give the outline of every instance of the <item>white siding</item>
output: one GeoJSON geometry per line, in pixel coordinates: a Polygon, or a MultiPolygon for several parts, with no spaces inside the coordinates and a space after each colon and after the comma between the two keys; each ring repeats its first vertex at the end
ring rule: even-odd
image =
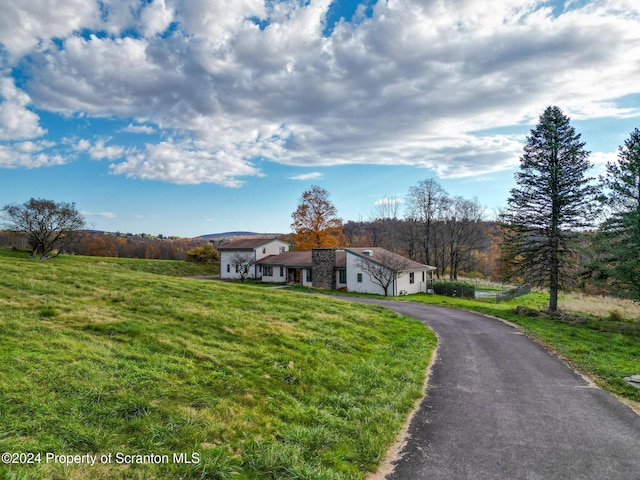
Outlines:
{"type": "MultiPolygon", "coordinates": [[[[347,282],[346,286],[348,291],[384,295],[384,289],[379,285],[372,281],[369,274],[363,272],[356,261],[359,257],[351,252],[347,251],[346,256],[347,282]],[[362,282],[358,282],[358,274],[362,274],[362,282]]],[[[391,291],[393,288],[391,285],[389,289],[389,295],[395,294],[391,291]]]]}
{"type": "MultiPolygon", "coordinates": [[[[346,259],[347,273],[347,290],[360,293],[367,293],[384,295],[384,290],[381,286],[371,279],[370,275],[362,271],[356,260],[361,257],[347,251],[346,259]],[[362,282],[358,282],[358,274],[362,274],[362,282]]],[[[414,270],[414,283],[410,282],[410,272],[405,272],[392,282],[388,289],[388,296],[394,296],[402,293],[411,294],[425,292],[427,287],[426,280],[431,279],[431,272],[425,269],[425,282],[422,281],[422,270],[414,270]]]]}
{"type": "Polygon", "coordinates": [[[278,266],[272,266],[272,275],[265,275],[264,272],[265,266],[262,266],[263,270],[262,281],[272,283],[284,283],[286,280],[286,268],[278,266]],[[281,276],[281,269],[282,268],[283,273],[281,276]]]}
{"type": "MultiPolygon", "coordinates": [[[[412,294],[424,292],[426,291],[426,283],[422,281],[422,270],[418,271],[414,271],[414,283],[410,282],[410,272],[404,272],[397,280],[397,290],[396,294],[412,294]]],[[[429,278],[430,274],[428,272],[425,274],[425,278],[429,278]]]]}
{"type": "MultiPolygon", "coordinates": [[[[245,251],[220,251],[221,273],[221,278],[226,279],[239,279],[240,277],[239,273],[237,273],[234,266],[230,264],[230,259],[234,254],[239,253],[244,255],[248,254],[253,256],[255,260],[255,252],[245,251]]],[[[255,267],[252,267],[248,278],[255,278],[255,267]]]]}
{"type": "MultiPolygon", "coordinates": [[[[255,261],[270,255],[276,255],[285,251],[289,251],[289,244],[283,241],[275,239],[277,240],[272,240],[256,248],[252,251],[245,250],[237,251],[221,251],[221,278],[226,279],[239,279],[240,275],[236,272],[234,267],[230,264],[230,259],[235,253],[247,254],[251,254],[254,261],[255,261]]],[[[260,271],[258,266],[254,265],[251,269],[249,274],[249,278],[260,278],[261,276],[260,271]]],[[[271,280],[275,281],[279,280],[271,280]]]]}
{"type": "Polygon", "coordinates": [[[285,251],[289,251],[289,244],[283,241],[279,240],[273,240],[267,243],[256,248],[256,260],[259,260],[267,256],[272,255],[276,255],[285,251]],[[280,251],[282,247],[284,250],[280,251]]]}

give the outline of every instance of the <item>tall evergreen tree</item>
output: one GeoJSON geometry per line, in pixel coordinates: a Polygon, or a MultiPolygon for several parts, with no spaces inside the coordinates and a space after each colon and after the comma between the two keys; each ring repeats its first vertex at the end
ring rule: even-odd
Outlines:
{"type": "Polygon", "coordinates": [[[600,247],[600,255],[596,256],[601,277],[608,278],[615,285],[623,290],[625,294],[640,302],[640,131],[637,127],[618,150],[618,161],[606,165],[606,175],[602,179],[605,192],[602,198],[608,209],[609,216],[601,226],[597,243],[600,247]]]}
{"type": "Polygon", "coordinates": [[[593,179],[586,176],[590,167],[589,152],[584,149],[585,143],[580,141],[580,136],[570,124],[570,120],[557,106],[549,106],[542,114],[537,125],[528,136],[520,162],[520,169],[515,175],[517,187],[511,190],[507,208],[504,215],[505,227],[505,238],[503,250],[513,266],[512,273],[525,278],[529,283],[550,288],[549,311],[556,311],[558,306],[558,292],[569,275],[574,276],[571,268],[575,265],[576,253],[573,237],[576,231],[591,225],[594,215],[594,203],[598,189],[591,183],[593,179]]]}

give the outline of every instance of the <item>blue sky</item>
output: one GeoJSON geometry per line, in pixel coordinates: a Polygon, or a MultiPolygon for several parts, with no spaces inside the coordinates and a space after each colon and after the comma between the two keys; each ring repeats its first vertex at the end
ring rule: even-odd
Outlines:
{"type": "Polygon", "coordinates": [[[452,195],[478,198],[490,213],[505,204],[526,136],[548,104],[561,106],[585,141],[598,174],[640,121],[640,6],[636,0],[549,1],[523,0],[480,1],[368,0],[239,0],[231,2],[204,0],[67,0],[59,4],[44,0],[0,1],[0,205],[23,202],[32,197],[75,202],[89,224],[100,230],[186,236],[234,230],[287,232],[301,193],[313,184],[327,188],[343,220],[368,219],[378,201],[386,197],[403,198],[411,186],[433,177],[452,195]]]}

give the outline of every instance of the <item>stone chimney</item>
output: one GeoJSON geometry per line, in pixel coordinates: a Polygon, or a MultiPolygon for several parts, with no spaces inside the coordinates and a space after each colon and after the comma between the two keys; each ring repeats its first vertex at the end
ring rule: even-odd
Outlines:
{"type": "Polygon", "coordinates": [[[314,288],[325,289],[331,290],[336,289],[336,278],[335,273],[336,257],[336,253],[335,249],[325,248],[316,248],[312,250],[312,284],[314,288]]]}

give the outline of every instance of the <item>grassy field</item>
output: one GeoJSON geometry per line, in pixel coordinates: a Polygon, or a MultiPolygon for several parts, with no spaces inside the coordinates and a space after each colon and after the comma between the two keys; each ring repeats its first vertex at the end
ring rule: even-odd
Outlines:
{"type": "Polygon", "coordinates": [[[507,320],[519,325],[523,331],[543,344],[550,350],[557,353],[578,370],[590,376],[601,387],[623,397],[636,402],[640,402],[640,389],[631,386],[623,381],[624,377],[640,374],[640,307],[632,302],[610,298],[587,297],[576,294],[565,294],[560,297],[559,305],[562,312],[579,318],[568,318],[563,321],[543,314],[533,317],[514,314],[516,307],[522,305],[538,311],[546,309],[548,305],[548,293],[534,292],[504,303],[495,304],[495,300],[469,300],[430,295],[411,295],[411,300],[476,311],[507,320]]]}
{"type": "Polygon", "coordinates": [[[0,451],[29,454],[11,459],[36,462],[28,465],[0,465],[0,479],[106,479],[119,478],[358,479],[376,468],[421,392],[427,363],[437,340],[422,324],[375,307],[347,304],[326,298],[254,287],[181,278],[186,275],[211,274],[183,262],[143,261],[64,256],[45,262],[32,260],[24,253],[0,249],[0,451]],[[64,465],[65,458],[45,455],[80,455],[73,464],[64,465]]]}

